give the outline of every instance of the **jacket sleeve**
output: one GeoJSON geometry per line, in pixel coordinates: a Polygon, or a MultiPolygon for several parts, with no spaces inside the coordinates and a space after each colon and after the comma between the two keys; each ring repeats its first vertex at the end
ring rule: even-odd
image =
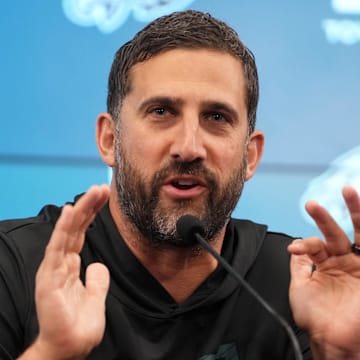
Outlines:
{"type": "Polygon", "coordinates": [[[1,350],[4,354],[8,353],[12,356],[15,357],[22,353],[24,348],[25,330],[25,326],[29,310],[33,304],[33,298],[30,298],[30,286],[22,258],[21,254],[9,236],[5,232],[0,232],[0,340],[1,350]]]}
{"type": "Polygon", "coordinates": [[[15,358],[21,354],[26,348],[32,344],[38,333],[38,326],[35,303],[35,281],[36,273],[44,255],[45,249],[53,229],[53,223],[48,221],[43,216],[19,220],[11,220],[0,222],[0,346],[0,352],[8,353],[15,358]]]}

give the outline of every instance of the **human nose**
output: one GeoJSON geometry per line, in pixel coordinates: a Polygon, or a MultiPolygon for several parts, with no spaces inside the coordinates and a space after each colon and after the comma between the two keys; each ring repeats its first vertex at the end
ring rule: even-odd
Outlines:
{"type": "Polygon", "coordinates": [[[170,154],[173,158],[185,162],[190,162],[196,160],[204,160],[206,157],[206,152],[203,141],[200,127],[198,122],[185,122],[185,121],[180,124],[179,129],[175,135],[173,143],[171,147],[170,154]]]}

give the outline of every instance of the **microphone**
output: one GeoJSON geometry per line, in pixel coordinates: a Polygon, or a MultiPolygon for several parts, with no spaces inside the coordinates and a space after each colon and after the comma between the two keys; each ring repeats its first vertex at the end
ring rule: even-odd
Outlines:
{"type": "Polygon", "coordinates": [[[275,318],[284,329],[290,338],[293,348],[296,360],[301,360],[303,359],[298,341],[292,328],[282,316],[269,304],[257,292],[223,257],[216,252],[204,238],[205,234],[205,228],[202,222],[195,216],[188,214],[180,217],[176,224],[176,229],[178,234],[188,246],[190,245],[198,243],[214,257],[218,262],[224,268],[258,301],[263,308],[275,318]]]}

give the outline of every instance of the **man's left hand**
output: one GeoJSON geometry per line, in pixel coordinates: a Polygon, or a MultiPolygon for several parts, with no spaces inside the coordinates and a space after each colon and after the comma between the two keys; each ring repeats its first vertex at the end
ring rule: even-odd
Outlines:
{"type": "MultiPolygon", "coordinates": [[[[325,242],[317,237],[311,237],[303,240],[297,239],[288,248],[292,255],[291,266],[290,300],[295,320],[298,326],[306,330],[310,337],[314,357],[318,359],[360,359],[360,255],[352,252],[352,242],[326,210],[314,201],[309,201],[306,205],[306,210],[314,220],[324,236],[325,242]]],[[[343,196],[350,213],[354,229],[354,244],[360,247],[360,198],[355,189],[351,187],[344,187],[343,196]]]]}

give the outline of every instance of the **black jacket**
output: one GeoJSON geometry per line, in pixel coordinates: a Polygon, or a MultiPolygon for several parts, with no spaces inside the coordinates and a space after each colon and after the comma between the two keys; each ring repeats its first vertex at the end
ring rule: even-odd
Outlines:
{"type": "MultiPolygon", "coordinates": [[[[87,232],[85,244],[81,253],[82,263],[82,276],[87,265],[93,262],[102,262],[110,269],[111,283],[106,303],[106,328],[102,343],[86,358],[93,360],[101,359],[144,360],[166,359],[177,360],[207,360],[294,359],[293,350],[288,336],[283,329],[235,279],[219,266],[185,303],[178,305],[160,284],[138,261],[124,243],[111,217],[108,206],[104,206],[87,232]]],[[[35,274],[44,254],[45,248],[61,209],[54,206],[46,206],[37,217],[0,222],[0,344],[13,358],[22,353],[34,340],[38,332],[38,328],[34,300],[35,274]]],[[[278,233],[268,232],[266,226],[247,221],[232,219],[227,227],[222,254],[232,265],[268,303],[288,321],[296,333],[305,359],[312,359],[306,334],[296,328],[292,317],[288,298],[289,276],[289,255],[286,249],[292,238],[278,233]]]]}

